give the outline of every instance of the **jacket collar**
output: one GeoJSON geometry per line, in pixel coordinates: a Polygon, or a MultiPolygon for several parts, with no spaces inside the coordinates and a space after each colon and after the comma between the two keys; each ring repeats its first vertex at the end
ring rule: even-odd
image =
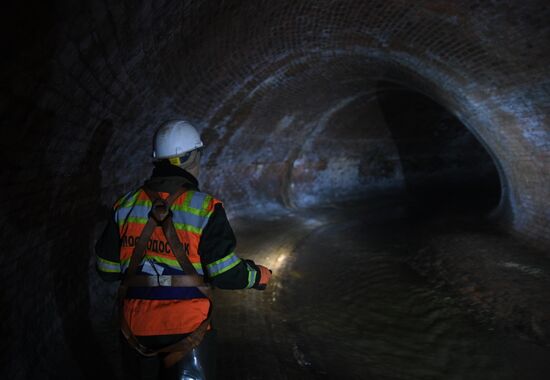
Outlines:
{"type": "Polygon", "coordinates": [[[192,189],[198,190],[198,181],[192,174],[181,168],[164,161],[153,162],[154,168],[151,177],[147,182],[152,185],[154,184],[159,185],[166,182],[178,184],[180,186],[185,185],[192,189]]]}

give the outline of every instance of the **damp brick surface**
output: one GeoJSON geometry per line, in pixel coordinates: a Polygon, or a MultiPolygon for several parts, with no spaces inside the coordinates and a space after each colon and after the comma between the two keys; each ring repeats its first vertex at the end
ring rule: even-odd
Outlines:
{"type": "Polygon", "coordinates": [[[388,131],[376,122],[379,110],[369,110],[388,81],[423,94],[439,104],[471,131],[494,161],[503,189],[497,215],[510,231],[534,245],[544,247],[550,244],[550,29],[550,8],[544,0],[484,2],[475,0],[414,2],[399,0],[337,1],[322,0],[288,1],[98,1],[79,2],[61,1],[11,5],[3,11],[2,34],[3,58],[0,67],[0,117],[2,125],[3,196],[1,201],[2,247],[2,333],[4,348],[1,371],[9,379],[71,377],[110,378],[115,372],[99,338],[92,333],[110,322],[113,290],[102,289],[94,272],[92,247],[116,198],[140,183],[150,174],[151,141],[155,128],[166,119],[185,117],[199,128],[207,146],[201,178],[202,188],[222,198],[230,215],[350,199],[360,193],[403,186],[403,172],[396,147],[388,131]]]}

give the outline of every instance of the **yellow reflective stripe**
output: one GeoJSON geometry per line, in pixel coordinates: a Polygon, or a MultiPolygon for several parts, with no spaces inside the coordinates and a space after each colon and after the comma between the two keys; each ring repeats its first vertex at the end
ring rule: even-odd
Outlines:
{"type": "Polygon", "coordinates": [[[204,275],[204,271],[203,270],[202,265],[199,261],[199,263],[192,263],[193,267],[197,270],[198,274],[203,275],[204,275]]]}
{"type": "MultiPolygon", "coordinates": [[[[146,256],[146,259],[151,259],[158,263],[161,263],[171,267],[175,269],[181,269],[177,260],[175,259],[168,258],[156,256],[146,256]]],[[[130,258],[131,257],[124,259],[120,262],[125,269],[128,264],[129,264],[130,258]]]]}
{"type": "Polygon", "coordinates": [[[240,263],[241,259],[237,257],[234,253],[230,253],[230,254],[221,259],[207,265],[207,269],[210,277],[214,277],[228,271],[240,263]]]}
{"type": "Polygon", "coordinates": [[[148,256],[148,258],[154,260],[155,262],[164,264],[169,266],[175,269],[177,269],[181,270],[181,268],[177,260],[175,259],[168,258],[156,256],[148,256]]]}
{"type": "MultiPolygon", "coordinates": [[[[173,269],[183,271],[177,260],[173,259],[155,256],[147,256],[147,259],[151,259],[157,263],[166,265],[173,269]]],[[[201,262],[197,263],[192,263],[193,266],[200,275],[204,274],[201,262]]],[[[129,265],[130,257],[121,261],[122,270],[125,271],[129,265]]]]}
{"type": "Polygon", "coordinates": [[[178,230],[181,230],[191,232],[198,234],[201,234],[202,232],[202,228],[199,228],[188,224],[180,223],[174,223],[174,227],[178,230]]]}
{"type": "Polygon", "coordinates": [[[119,273],[121,272],[120,263],[107,260],[98,256],[96,256],[97,260],[97,267],[100,271],[108,273],[119,273]]]}
{"type": "Polygon", "coordinates": [[[206,196],[203,202],[202,206],[202,210],[208,210],[208,207],[212,199],[213,198],[209,195],[206,195],[206,196]]]}
{"type": "Polygon", "coordinates": [[[118,226],[120,227],[125,224],[130,223],[137,223],[145,225],[146,224],[148,220],[147,218],[133,217],[130,216],[125,219],[122,219],[118,221],[118,226]]]}
{"type": "MultiPolygon", "coordinates": [[[[130,216],[125,219],[120,219],[118,222],[118,226],[121,227],[125,224],[132,223],[136,223],[145,225],[148,221],[148,218],[136,217],[130,216]]],[[[203,229],[198,227],[183,223],[174,223],[174,227],[178,230],[188,231],[194,233],[201,234],[203,229]]]]}
{"type": "MultiPolygon", "coordinates": [[[[173,268],[173,269],[182,270],[182,269],[177,260],[178,259],[173,259],[155,256],[148,256],[148,258],[152,259],[157,262],[160,263],[167,265],[173,268]]],[[[199,274],[203,274],[202,266],[200,262],[198,263],[192,263],[193,267],[196,269],[199,274]]]]}
{"type": "MultiPolygon", "coordinates": [[[[183,211],[194,215],[201,216],[206,217],[204,216],[208,216],[212,213],[205,209],[197,209],[184,205],[186,204],[179,205],[173,204],[170,208],[174,211],[183,211]]],[[[130,208],[135,205],[152,207],[152,202],[150,201],[139,200],[132,204],[127,204],[123,207],[130,208]]]]}
{"type": "Polygon", "coordinates": [[[183,205],[176,205],[171,207],[172,210],[182,211],[195,215],[199,216],[206,217],[211,215],[211,212],[207,211],[207,210],[191,208],[192,207],[187,207],[183,205]]]}
{"type": "Polygon", "coordinates": [[[139,190],[135,192],[130,192],[126,194],[118,200],[115,203],[114,208],[116,209],[122,207],[128,207],[129,204],[130,206],[135,203],[137,198],[139,194],[139,190]]]}
{"type": "MultiPolygon", "coordinates": [[[[118,220],[118,226],[121,227],[125,224],[132,223],[136,223],[145,225],[148,222],[148,218],[133,216],[128,216],[125,218],[118,220]]],[[[177,230],[182,230],[191,232],[201,234],[203,229],[189,224],[182,223],[178,223],[174,222],[174,225],[177,230]]],[[[206,225],[206,222],[203,223],[206,225]]],[[[185,216],[182,217],[185,218],[185,216]]]]}
{"type": "Polygon", "coordinates": [[[251,288],[254,286],[256,279],[257,273],[247,262],[246,267],[247,265],[248,275],[248,283],[246,287],[247,288],[251,288]]]}
{"type": "MultiPolygon", "coordinates": [[[[149,200],[137,200],[135,203],[135,205],[146,206],[152,207],[152,202],[149,200]]],[[[130,206],[132,206],[131,204],[130,206]]]]}
{"type": "Polygon", "coordinates": [[[182,207],[186,209],[191,209],[190,204],[191,200],[196,192],[196,191],[191,190],[187,192],[186,193],[186,197],[184,200],[184,201],[180,207],[182,207]]]}
{"type": "MultiPolygon", "coordinates": [[[[195,208],[190,206],[191,201],[196,192],[191,190],[186,193],[186,197],[184,201],[181,205],[175,204],[172,205],[171,208],[173,210],[183,211],[195,215],[206,217],[210,216],[214,210],[209,210],[209,206],[213,199],[214,198],[206,193],[205,198],[202,203],[201,208],[195,208]]],[[[130,208],[136,205],[143,206],[147,206],[151,207],[152,203],[150,199],[142,200],[136,200],[140,192],[135,192],[130,198],[126,199],[129,194],[123,197],[115,204],[115,208],[130,208]]]]}

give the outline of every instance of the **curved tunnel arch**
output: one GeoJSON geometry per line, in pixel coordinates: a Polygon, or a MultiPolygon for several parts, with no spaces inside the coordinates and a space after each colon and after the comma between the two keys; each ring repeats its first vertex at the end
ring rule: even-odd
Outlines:
{"type": "MultiPolygon", "coordinates": [[[[212,150],[217,152],[246,116],[242,110],[249,96],[262,92],[262,88],[291,86],[278,79],[297,67],[299,72],[304,59],[318,65],[327,59],[338,60],[339,54],[362,60],[365,67],[379,66],[379,75],[397,79],[432,96],[458,115],[486,144],[501,165],[510,186],[503,203],[516,229],[537,238],[544,238],[540,228],[530,229],[523,219],[534,219],[536,197],[543,199],[546,192],[544,184],[531,182],[528,189],[523,189],[522,171],[537,171],[536,178],[546,177],[528,158],[532,155],[530,142],[516,143],[521,137],[522,126],[512,112],[503,111],[499,104],[513,101],[502,96],[491,96],[496,84],[502,87],[519,82],[504,70],[517,71],[513,64],[518,60],[498,44],[490,45],[482,42],[483,30],[476,30],[479,6],[474,13],[456,5],[438,6],[423,2],[413,7],[402,7],[399,2],[371,2],[353,10],[337,3],[322,12],[315,13],[311,3],[297,9],[282,4],[245,5],[230,2],[217,14],[204,18],[209,21],[194,30],[185,20],[210,11],[198,3],[182,7],[168,4],[178,12],[166,13],[167,18],[158,31],[145,14],[156,9],[132,9],[147,27],[131,35],[132,28],[123,30],[116,27],[116,16],[126,18],[118,7],[91,8],[92,21],[80,26],[81,36],[86,36],[86,29],[107,16],[112,24],[91,38],[70,39],[68,44],[55,59],[63,70],[82,66],[79,71],[85,73],[84,82],[71,75],[77,87],[90,97],[114,120],[118,120],[113,147],[105,154],[122,164],[128,156],[141,156],[144,162],[148,152],[142,153],[158,120],[184,115],[201,124],[208,135],[213,130],[221,142],[213,145],[212,150]],[[140,105],[142,110],[135,110],[136,96],[128,104],[124,99],[133,94],[146,94],[151,91],[128,90],[149,83],[164,97],[140,105]],[[223,17],[229,12],[237,19],[255,14],[257,20],[248,24],[226,24],[223,17]],[[286,33],[272,21],[272,14],[286,14],[291,34],[286,33]],[[128,47],[113,51],[100,44],[109,40],[113,35],[120,49],[124,44],[122,40],[130,42],[128,47]],[[229,64],[216,75],[211,72],[220,55],[229,64]],[[462,33],[460,21],[470,21],[471,34],[462,33]],[[129,129],[124,127],[127,115],[138,122],[129,129]],[[527,197],[531,207],[520,207],[525,194],[541,194],[527,197]],[[140,71],[154,75],[148,80],[134,76],[140,71]],[[507,118],[506,130],[500,127],[499,118],[507,118]],[[435,32],[441,33],[436,40],[426,38],[435,32]],[[119,77],[112,84],[107,83],[108,76],[119,77]],[[116,142],[121,140],[128,142],[127,149],[116,142]],[[123,64],[115,67],[110,61],[117,60],[123,64]],[[131,141],[136,135],[143,136],[143,140],[131,141]],[[70,61],[76,52],[77,66],[70,61]],[[206,62],[205,66],[191,64],[195,62],[206,62]],[[66,48],[74,51],[67,58],[66,48]],[[527,168],[514,169],[520,163],[527,168]],[[177,27],[175,33],[170,30],[170,25],[177,27]],[[144,109],[154,109],[149,116],[144,109]],[[94,59],[93,51],[97,51],[98,59],[94,59]],[[155,57],[171,57],[160,61],[155,57]],[[206,39],[208,44],[197,44],[206,39]]],[[[115,174],[123,182],[133,181],[127,175],[136,169],[129,167],[115,174]]],[[[544,126],[533,124],[533,135],[543,134],[544,126]]],[[[514,99],[520,98],[522,93],[515,88],[514,99]]],[[[520,17],[522,10],[514,9],[514,17],[520,17]]],[[[529,31],[519,29],[519,36],[529,31]]],[[[525,112],[517,108],[516,115],[525,112]]],[[[216,162],[211,155],[209,163],[216,162]]]]}
{"type": "MultiPolygon", "coordinates": [[[[230,211],[237,212],[254,201],[274,208],[294,201],[281,198],[280,185],[288,170],[288,148],[273,147],[271,137],[286,135],[287,141],[300,139],[303,125],[318,122],[314,117],[303,118],[304,110],[320,113],[344,100],[375,89],[375,81],[386,80],[400,83],[434,99],[474,132],[494,157],[504,185],[500,216],[515,231],[542,246],[549,245],[550,154],[548,50],[550,10],[543,1],[505,1],[487,5],[471,0],[453,2],[382,0],[356,2],[336,1],[208,1],[182,2],[56,2],[56,6],[37,5],[36,19],[28,18],[28,9],[20,5],[5,23],[10,59],[2,63],[2,121],[9,136],[0,152],[6,163],[5,189],[18,197],[4,201],[5,249],[19,259],[16,268],[6,268],[11,277],[73,263],[76,269],[67,268],[41,277],[42,283],[28,282],[24,290],[29,302],[19,302],[18,287],[10,284],[4,297],[11,312],[3,332],[15,356],[29,361],[39,356],[38,349],[26,347],[32,336],[41,336],[41,342],[60,342],[66,321],[86,318],[88,297],[94,306],[106,310],[111,305],[105,294],[73,292],[92,269],[88,249],[115,198],[149,174],[151,137],[159,123],[169,118],[186,117],[199,126],[208,144],[204,188],[223,197],[230,211]],[[279,103],[278,117],[259,125],[252,125],[267,105],[279,103]],[[330,96],[316,105],[303,103],[306,89],[330,96]],[[253,152],[270,152],[270,162],[256,162],[258,154],[241,154],[240,145],[253,152]],[[79,224],[85,227],[76,243],[67,236],[67,230],[79,224]],[[284,118],[293,100],[304,107],[294,118],[284,118]],[[32,324],[18,316],[37,313],[44,316],[32,324]],[[30,337],[17,341],[14,331],[26,331],[30,337]],[[78,260],[71,254],[76,250],[88,253],[78,260]],[[79,205],[67,204],[66,199],[80,199],[79,205]],[[229,171],[237,162],[243,170],[229,171]],[[35,261],[37,249],[43,254],[35,261]]],[[[38,368],[50,368],[61,360],[53,354],[40,357],[38,368]]],[[[64,353],[67,358],[77,339],[72,334],[64,353]]],[[[97,285],[90,276],[90,289],[97,285]]]]}
{"type": "MultiPolygon", "coordinates": [[[[392,61],[378,59],[373,61],[371,57],[365,57],[356,55],[334,58],[339,54],[329,57],[332,61],[321,63],[319,57],[315,56],[314,51],[289,62],[279,70],[277,75],[272,75],[267,78],[258,80],[258,85],[248,92],[243,90],[247,95],[236,95],[242,105],[232,112],[239,117],[226,118],[224,126],[239,125],[244,125],[247,117],[251,117],[252,109],[259,101],[253,96],[258,93],[267,93],[283,87],[289,97],[301,101],[306,95],[306,89],[300,81],[296,86],[287,82],[285,86],[280,86],[289,71],[299,72],[303,75],[302,79],[315,76],[315,74],[308,75],[303,72],[318,70],[319,74],[334,71],[342,71],[341,67],[347,67],[341,61],[347,58],[353,61],[360,60],[359,67],[354,70],[360,73],[358,82],[364,81],[368,84],[364,88],[360,86],[351,90],[348,98],[343,98],[343,104],[337,106],[328,115],[342,107],[355,98],[376,91],[376,85],[377,81],[389,80],[424,94],[428,97],[434,99],[436,103],[447,104],[453,114],[460,119],[460,111],[452,110],[458,108],[453,102],[454,94],[447,92],[437,83],[430,81],[431,78],[420,77],[413,69],[392,61]],[[337,62],[336,66],[339,70],[330,69],[335,60],[337,62]],[[368,74],[361,77],[361,68],[368,74]],[[298,70],[290,68],[299,66],[298,70]],[[315,64],[309,65],[312,60],[315,64]]],[[[498,170],[502,186],[502,195],[499,206],[494,214],[500,216],[501,220],[505,220],[510,208],[508,179],[503,169],[499,159],[494,152],[492,145],[496,139],[492,134],[484,138],[482,132],[487,135],[487,132],[483,132],[483,126],[465,124],[491,156],[498,170]]],[[[294,207],[294,203],[285,195],[282,203],[286,206],[294,207]]],[[[288,178],[291,174],[281,174],[283,182],[288,185],[288,178]]],[[[320,105],[320,119],[328,117],[320,105]]],[[[264,123],[268,131],[275,123],[264,123]]],[[[357,78],[357,73],[348,73],[350,78],[357,78]]],[[[215,123],[219,118],[214,118],[214,129],[219,126],[215,123]]],[[[309,124],[324,124],[327,120],[323,122],[312,122],[309,124]]],[[[510,156],[506,156],[503,160],[510,160],[510,156]]],[[[461,107],[465,104],[466,100],[462,100],[461,107]]],[[[270,111],[269,107],[266,107],[266,112],[270,111]]],[[[224,109],[223,105],[218,109],[224,109]]],[[[287,110],[292,109],[288,105],[287,110]]],[[[318,129],[317,125],[312,129],[318,129]]],[[[288,170],[292,172],[292,167],[288,170]]]]}

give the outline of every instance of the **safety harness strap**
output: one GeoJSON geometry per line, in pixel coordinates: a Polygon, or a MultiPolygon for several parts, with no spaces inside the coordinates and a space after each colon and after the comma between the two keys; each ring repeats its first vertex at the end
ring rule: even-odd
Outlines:
{"type": "MultiPolygon", "coordinates": [[[[202,276],[199,276],[196,270],[190,261],[176,232],[172,218],[172,213],[169,212],[161,215],[162,219],[158,219],[169,245],[181,268],[189,275],[198,277],[202,279],[202,276]]],[[[153,202],[152,213],[155,208],[155,204],[158,203],[164,202],[158,193],[144,187],[143,189],[153,202]]],[[[209,287],[203,282],[198,286],[195,285],[207,298],[211,299],[211,292],[209,287]]],[[[171,203],[167,206],[169,210],[171,203]]],[[[170,196],[166,201],[167,202],[170,200],[170,196]]]]}
{"type": "MultiPolygon", "coordinates": [[[[177,191],[169,196],[165,201],[156,192],[152,192],[144,187],[142,188],[151,199],[152,201],[152,206],[148,220],[135,247],[131,257],[128,269],[121,284],[125,286],[125,282],[134,275],[145,254],[147,243],[155,228],[163,220],[169,215],[171,214],[170,207],[177,198],[185,192],[186,188],[182,187],[177,191]]],[[[195,271],[188,273],[197,273],[195,271]]]]}
{"type": "MultiPolygon", "coordinates": [[[[172,220],[172,216],[170,214],[162,224],[163,231],[170,246],[178,262],[183,269],[185,273],[191,273],[200,278],[203,279],[202,276],[199,276],[194,267],[185,253],[182,244],[179,239],[172,220]]],[[[209,299],[211,299],[211,288],[202,281],[201,286],[196,287],[209,299]]]]}
{"type": "Polygon", "coordinates": [[[131,257],[128,269],[121,283],[118,294],[121,330],[130,345],[144,356],[154,356],[160,353],[168,353],[164,359],[164,364],[167,368],[173,365],[183,358],[202,341],[210,323],[212,307],[210,288],[205,284],[203,277],[199,276],[186,254],[182,244],[177,235],[172,219],[170,207],[177,198],[185,192],[187,188],[182,188],[169,196],[166,200],[162,199],[158,193],[143,186],[142,189],[152,201],[152,206],[148,220],[135,247],[131,257]],[[208,298],[210,305],[207,317],[192,333],[176,343],[160,349],[154,350],[148,348],[141,344],[132,332],[123,314],[123,304],[128,288],[133,286],[164,286],[197,287],[208,298]],[[143,276],[135,274],[144,256],[147,243],[155,228],[161,226],[168,242],[178,262],[186,274],[178,276],[143,276]]]}

